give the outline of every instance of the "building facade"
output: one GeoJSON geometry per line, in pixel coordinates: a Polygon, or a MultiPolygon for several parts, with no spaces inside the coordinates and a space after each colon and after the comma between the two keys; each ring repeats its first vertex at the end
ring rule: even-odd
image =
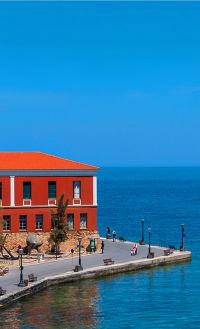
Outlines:
{"type": "Polygon", "coordinates": [[[8,234],[8,242],[11,249],[15,248],[19,242],[25,243],[28,233],[33,233],[39,236],[42,240],[47,249],[47,240],[53,224],[53,213],[57,205],[58,200],[63,193],[69,202],[66,212],[66,221],[68,225],[71,238],[78,233],[86,237],[93,235],[97,236],[97,178],[96,173],[99,168],[37,152],[0,152],[0,194],[1,220],[3,220],[3,232],[8,234]]]}

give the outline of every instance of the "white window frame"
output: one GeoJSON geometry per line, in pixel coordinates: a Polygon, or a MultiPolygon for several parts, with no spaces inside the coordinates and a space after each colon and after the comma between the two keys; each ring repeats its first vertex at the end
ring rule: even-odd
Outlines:
{"type": "Polygon", "coordinates": [[[78,200],[76,199],[81,199],[81,182],[79,181],[74,181],[73,184],[73,199],[78,200]]]}
{"type": "Polygon", "coordinates": [[[26,218],[22,218],[24,219],[26,219],[25,224],[26,224],[25,227],[23,221],[22,223],[22,227],[21,224],[21,218],[20,219],[19,217],[19,221],[19,230],[22,231],[26,231],[27,230],[27,216],[25,215],[20,215],[20,217],[22,217],[22,216],[26,218]]]}
{"type": "Polygon", "coordinates": [[[35,218],[36,230],[43,230],[43,215],[41,214],[37,214],[35,218]],[[42,221],[37,221],[37,217],[42,217],[39,219],[42,219],[42,221]],[[38,227],[39,226],[41,227],[38,227]]]}
{"type": "Polygon", "coordinates": [[[6,215],[4,216],[3,217],[3,223],[4,221],[3,226],[3,230],[6,231],[10,231],[11,225],[11,216],[10,215],[6,215]],[[6,225],[8,224],[7,220],[8,218],[9,220],[9,225],[6,225]],[[7,218],[6,220],[5,218],[6,216],[7,218]],[[9,226],[9,229],[8,227],[9,226]]]}
{"type": "Polygon", "coordinates": [[[67,214],[67,223],[69,230],[74,230],[74,214],[67,214]],[[70,218],[70,223],[73,223],[71,224],[73,225],[70,224],[70,226],[68,221],[70,218]]]}
{"type": "Polygon", "coordinates": [[[87,216],[88,218],[87,213],[81,213],[80,216],[80,229],[86,229],[87,227],[87,216]],[[85,225],[82,225],[83,221],[82,219],[84,218],[84,221],[85,225]]]}

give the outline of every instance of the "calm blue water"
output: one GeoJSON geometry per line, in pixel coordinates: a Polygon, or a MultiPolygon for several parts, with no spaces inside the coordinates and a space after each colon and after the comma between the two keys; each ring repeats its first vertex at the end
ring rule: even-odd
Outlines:
{"type": "Polygon", "coordinates": [[[148,329],[176,328],[185,329],[200,328],[200,257],[199,253],[200,231],[200,168],[104,168],[99,174],[99,228],[101,235],[105,235],[106,227],[109,226],[127,239],[139,240],[141,234],[140,219],[145,218],[145,230],[149,225],[152,229],[152,242],[156,244],[163,240],[178,247],[180,243],[181,235],[180,224],[185,223],[186,247],[193,252],[192,262],[179,265],[147,270],[131,274],[110,277],[106,279],[92,280],[50,288],[24,300],[1,312],[0,321],[0,327],[7,329],[14,328],[32,329],[39,328],[64,329],[95,328],[114,328],[123,329],[127,328],[148,329]]]}

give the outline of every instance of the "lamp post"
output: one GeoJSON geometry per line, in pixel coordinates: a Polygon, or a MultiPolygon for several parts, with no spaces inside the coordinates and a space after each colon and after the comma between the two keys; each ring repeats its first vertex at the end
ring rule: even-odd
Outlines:
{"type": "Polygon", "coordinates": [[[23,250],[24,249],[20,248],[18,250],[20,258],[20,280],[18,286],[20,287],[24,287],[25,285],[23,279],[23,263],[22,265],[23,260],[22,255],[23,257],[23,250]]]}
{"type": "Polygon", "coordinates": [[[180,250],[183,251],[184,251],[184,224],[181,224],[181,241],[182,239],[180,250]]]}
{"type": "Polygon", "coordinates": [[[80,237],[78,237],[78,241],[79,243],[77,247],[78,247],[79,251],[79,270],[83,270],[83,268],[81,262],[81,251],[82,245],[81,244],[82,238],[80,237]]]}
{"type": "Polygon", "coordinates": [[[151,258],[151,228],[148,228],[149,242],[149,247],[148,250],[149,248],[148,253],[148,258],[151,258]]]}
{"type": "Polygon", "coordinates": [[[141,240],[141,244],[144,244],[144,219],[141,219],[142,231],[141,240]]]}

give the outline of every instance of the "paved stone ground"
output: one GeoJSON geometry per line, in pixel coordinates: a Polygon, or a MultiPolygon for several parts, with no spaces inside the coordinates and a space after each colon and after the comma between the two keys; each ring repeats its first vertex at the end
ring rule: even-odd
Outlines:
{"type": "MultiPolygon", "coordinates": [[[[82,256],[82,265],[84,269],[90,268],[98,266],[104,265],[103,260],[105,258],[112,258],[115,262],[115,264],[120,263],[146,258],[148,253],[148,245],[138,246],[138,252],[136,256],[131,256],[130,252],[133,246],[133,243],[125,242],[112,242],[112,240],[105,240],[105,247],[104,254],[94,253],[96,254],[82,256]]],[[[78,266],[78,257],[74,257],[73,259],[60,259],[52,261],[46,262],[42,262],[38,264],[24,266],[24,279],[27,279],[28,274],[32,273],[40,279],[42,279],[48,276],[56,275],[72,271],[77,264],[78,266]]],[[[7,290],[7,293],[16,291],[21,289],[18,287],[19,277],[19,267],[17,268],[11,267],[9,273],[4,276],[0,277],[0,285],[2,288],[7,290]]],[[[152,247],[151,251],[155,253],[155,257],[163,255],[163,250],[159,247],[152,247]]]]}

